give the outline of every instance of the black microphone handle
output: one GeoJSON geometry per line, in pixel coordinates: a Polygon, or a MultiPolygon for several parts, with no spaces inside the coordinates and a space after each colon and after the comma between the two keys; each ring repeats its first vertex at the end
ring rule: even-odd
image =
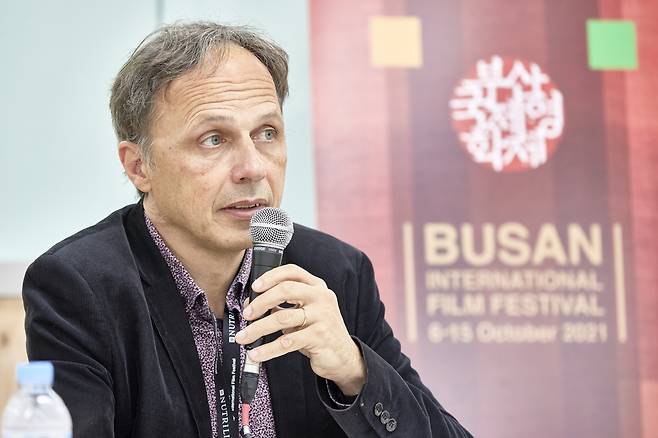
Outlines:
{"type": "MultiPolygon", "coordinates": [[[[249,300],[250,304],[259,295],[252,290],[251,286],[255,280],[270,270],[281,265],[282,260],[283,250],[278,248],[262,245],[254,245],[252,255],[252,264],[249,282],[249,292],[250,290],[249,300]]],[[[245,347],[249,350],[255,348],[263,344],[263,338],[260,338],[245,347]]],[[[252,322],[251,320],[248,324],[252,322]]]]}

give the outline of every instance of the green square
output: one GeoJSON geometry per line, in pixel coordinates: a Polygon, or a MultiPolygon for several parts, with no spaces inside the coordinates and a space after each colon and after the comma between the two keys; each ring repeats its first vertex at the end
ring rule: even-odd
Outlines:
{"type": "Polygon", "coordinates": [[[637,41],[635,24],[633,21],[619,20],[603,20],[589,19],[587,23],[588,57],[589,67],[594,70],[634,70],[638,68],[637,51],[637,41]]]}

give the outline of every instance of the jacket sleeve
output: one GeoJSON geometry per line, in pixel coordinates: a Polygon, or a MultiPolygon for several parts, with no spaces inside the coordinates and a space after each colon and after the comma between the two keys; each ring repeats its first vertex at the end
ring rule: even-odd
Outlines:
{"type": "Polygon", "coordinates": [[[55,368],[54,390],[62,397],[72,416],[74,437],[89,437],[102,438],[114,436],[114,401],[112,380],[107,368],[111,362],[110,339],[107,322],[99,304],[87,282],[71,265],[64,262],[56,255],[44,254],[28,268],[23,285],[23,297],[26,314],[25,325],[29,360],[47,360],[52,362],[55,368]]]}
{"type": "MultiPolygon", "coordinates": [[[[366,364],[367,382],[356,399],[347,407],[338,402],[341,394],[332,393],[339,390],[322,379],[318,379],[317,390],[320,398],[332,417],[350,437],[410,437],[459,438],[472,436],[456,419],[445,410],[423,384],[418,374],[411,366],[409,358],[402,353],[400,343],[394,336],[391,328],[384,318],[384,306],[379,297],[371,262],[363,254],[358,276],[358,291],[355,321],[352,326],[347,322],[354,339],[361,351],[366,364]]],[[[348,292],[349,297],[354,296],[348,292]]]]}

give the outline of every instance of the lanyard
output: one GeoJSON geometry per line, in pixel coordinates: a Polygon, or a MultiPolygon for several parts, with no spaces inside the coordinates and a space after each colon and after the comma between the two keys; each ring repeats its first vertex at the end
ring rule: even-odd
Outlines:
{"type": "Polygon", "coordinates": [[[216,394],[217,428],[219,438],[239,438],[238,412],[240,380],[240,345],[235,342],[235,335],[238,330],[238,311],[232,311],[226,307],[224,313],[222,332],[222,355],[221,370],[218,366],[219,353],[216,355],[214,379],[216,394]]]}

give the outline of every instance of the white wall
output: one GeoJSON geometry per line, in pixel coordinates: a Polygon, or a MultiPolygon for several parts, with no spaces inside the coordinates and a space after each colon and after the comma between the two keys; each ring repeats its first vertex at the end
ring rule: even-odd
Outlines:
{"type": "Polygon", "coordinates": [[[3,60],[0,72],[0,288],[0,295],[19,294],[24,268],[36,257],[59,240],[103,218],[112,211],[136,200],[134,189],[124,176],[116,155],[116,147],[108,107],[109,89],[113,78],[134,47],[161,21],[170,22],[182,19],[208,19],[256,26],[281,44],[290,54],[290,98],[285,108],[289,156],[287,185],[283,206],[297,222],[313,226],[315,222],[315,191],[312,150],[310,90],[308,13],[306,0],[266,1],[195,1],[169,0],[93,2],[70,0],[59,2],[24,0],[4,5],[0,18],[0,52],[3,60]]]}

